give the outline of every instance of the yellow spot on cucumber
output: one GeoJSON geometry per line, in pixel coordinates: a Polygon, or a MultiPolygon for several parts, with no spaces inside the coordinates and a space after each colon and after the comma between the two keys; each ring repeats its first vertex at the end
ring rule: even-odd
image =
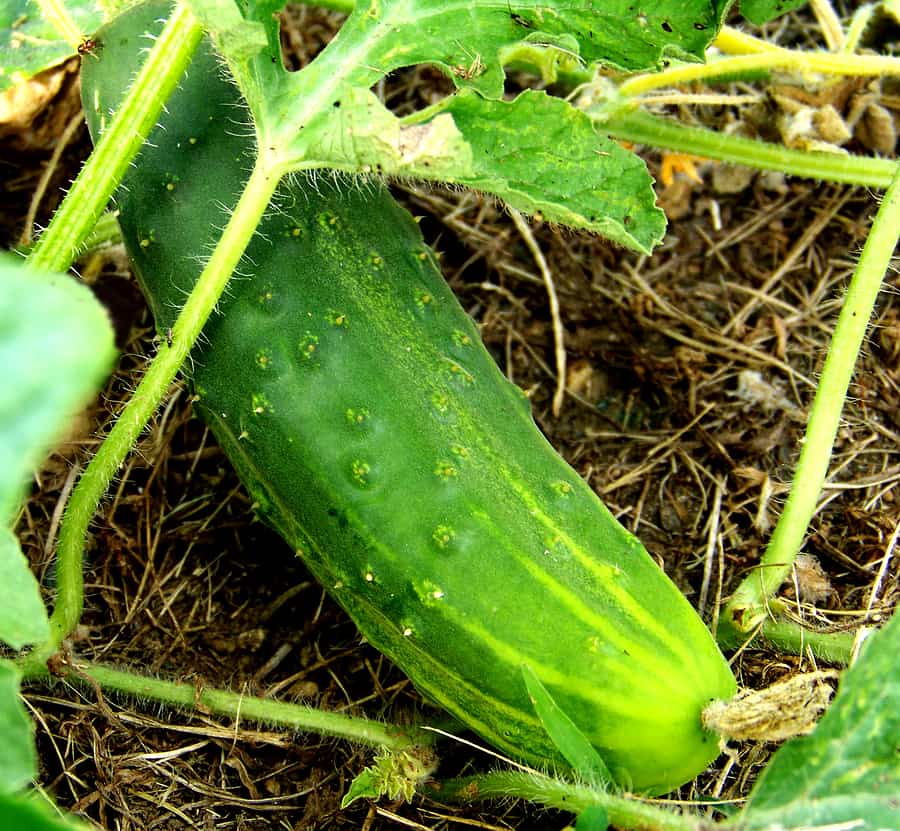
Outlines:
{"type": "Polygon", "coordinates": [[[301,357],[307,359],[311,358],[318,348],[319,337],[311,332],[307,332],[301,339],[298,345],[299,352],[301,357]]]}
{"type": "Polygon", "coordinates": [[[432,395],[431,401],[434,408],[440,413],[446,413],[449,407],[450,399],[445,393],[437,392],[432,395]]]}
{"type": "Polygon", "coordinates": [[[450,525],[438,525],[434,530],[432,534],[432,539],[439,548],[446,549],[453,541],[456,536],[455,530],[450,525]]]}
{"type": "Polygon", "coordinates": [[[351,462],[351,475],[355,483],[363,487],[367,486],[370,482],[369,478],[371,471],[370,465],[365,460],[356,459],[351,462]]]}
{"type": "Polygon", "coordinates": [[[345,415],[348,423],[354,426],[360,426],[365,424],[370,418],[370,411],[366,408],[361,408],[357,409],[351,408],[347,408],[345,415]]]}
{"type": "Polygon", "coordinates": [[[259,415],[272,412],[272,407],[266,396],[262,393],[252,393],[251,400],[252,410],[254,414],[259,415]]]}
{"type": "Polygon", "coordinates": [[[441,460],[437,463],[434,471],[437,476],[442,479],[449,479],[458,475],[458,471],[456,467],[449,462],[441,460]]]}

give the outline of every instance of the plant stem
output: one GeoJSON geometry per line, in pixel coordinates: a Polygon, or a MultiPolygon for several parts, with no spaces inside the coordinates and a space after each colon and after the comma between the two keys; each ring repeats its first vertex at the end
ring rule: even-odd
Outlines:
{"type": "Polygon", "coordinates": [[[620,84],[619,89],[623,95],[634,97],[653,89],[724,76],[756,72],[761,70],[780,69],[801,73],[821,73],[829,75],[876,76],[900,75],[900,59],[892,56],[854,55],[841,53],[803,52],[788,50],[773,50],[712,60],[704,64],[693,64],[681,65],[658,72],[631,77],[620,84]]]}
{"type": "Polygon", "coordinates": [[[62,523],[57,553],[57,599],[51,619],[51,640],[25,658],[25,669],[30,672],[52,655],[80,618],[83,602],[82,556],[86,533],[97,506],[109,483],[162,399],[218,301],[268,205],[280,179],[281,169],[258,161],[217,246],[180,313],[171,331],[171,344],[163,343],[137,388],[74,489],[62,523]]]}
{"type": "Polygon", "coordinates": [[[179,4],[174,9],[120,107],[76,179],[45,232],[41,234],[27,262],[36,268],[52,271],[66,271],[74,260],[80,246],[92,230],[128,167],[156,122],[164,104],[179,81],[202,37],[202,29],[187,6],[179,4]]]}
{"type": "MultiPolygon", "coordinates": [[[[110,690],[130,696],[194,710],[202,709],[230,717],[237,721],[249,721],[347,739],[356,743],[395,750],[401,750],[415,744],[432,743],[432,735],[413,728],[405,729],[371,720],[301,705],[249,696],[226,690],[206,688],[189,683],[181,683],[152,678],[100,665],[80,664],[66,676],[69,681],[85,680],[96,683],[102,690],[110,690]]],[[[50,677],[45,667],[38,667],[25,676],[32,679],[50,677]]]]}
{"type": "Polygon", "coordinates": [[[670,809],[633,797],[626,797],[553,778],[534,772],[499,771],[491,773],[447,781],[436,791],[428,791],[431,798],[456,802],[465,802],[514,797],[525,799],[558,809],[579,813],[593,805],[602,806],[606,811],[611,826],[624,829],[642,829],[646,831],[708,831],[713,828],[713,823],[699,817],[674,812],[670,809]]]}
{"type": "Polygon", "coordinates": [[[813,402],[796,472],[785,507],[759,565],[740,585],[726,607],[722,622],[744,633],[750,632],[767,619],[766,600],[776,592],[789,573],[802,544],[826,477],[843,405],[860,348],[886,271],[889,266],[900,230],[900,166],[895,166],[895,175],[876,216],[844,299],[813,402]]]}
{"type": "Polygon", "coordinates": [[[84,240],[82,244],[83,251],[87,252],[96,249],[122,242],[122,236],[117,217],[113,212],[107,211],[102,214],[93,228],[84,240]]]}
{"type": "Polygon", "coordinates": [[[719,644],[725,649],[737,649],[749,644],[751,648],[761,642],[774,648],[783,653],[802,655],[811,654],[823,662],[845,666],[849,664],[852,657],[855,633],[851,632],[825,633],[807,629],[800,623],[781,619],[767,619],[757,631],[749,634],[743,633],[730,626],[721,626],[716,634],[719,644]]]}
{"type": "Polygon", "coordinates": [[[819,180],[848,183],[881,189],[888,188],[896,169],[895,161],[836,153],[815,153],[790,149],[781,145],[719,133],[706,129],[682,125],[670,119],[655,116],[639,111],[614,113],[598,124],[598,129],[618,139],[764,170],[773,170],[819,180]]]}

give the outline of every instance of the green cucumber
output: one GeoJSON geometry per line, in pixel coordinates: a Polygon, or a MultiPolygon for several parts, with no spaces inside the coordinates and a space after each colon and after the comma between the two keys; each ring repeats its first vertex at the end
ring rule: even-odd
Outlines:
{"type": "MultiPolygon", "coordinates": [[[[544,766],[565,764],[536,717],[522,678],[526,664],[601,755],[621,785],[660,794],[694,778],[718,753],[718,738],[701,728],[701,711],[709,702],[733,696],[735,679],[700,618],[634,537],[623,528],[537,430],[524,394],[504,378],[444,280],[416,225],[379,184],[323,179],[285,182],[247,253],[243,276],[236,274],[190,362],[196,410],[211,426],[265,519],[275,527],[373,644],[399,665],[421,691],[499,749],[521,760],[544,766]]],[[[161,332],[166,332],[225,220],[223,207],[236,203],[253,150],[237,91],[223,78],[208,50],[201,52],[117,197],[122,230],[161,332]]],[[[123,93],[144,32],[161,13],[154,5],[133,10],[104,34],[101,60],[85,62],[84,96],[93,129],[123,93]]]]}

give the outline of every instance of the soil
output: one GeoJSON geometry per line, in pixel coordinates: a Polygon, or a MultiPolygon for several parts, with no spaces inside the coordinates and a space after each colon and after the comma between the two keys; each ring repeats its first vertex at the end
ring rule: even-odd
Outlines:
{"type": "MultiPolygon", "coordinates": [[[[646,546],[713,628],[722,603],[757,561],[771,533],[792,476],[809,408],[842,296],[878,203],[866,189],[739,171],[700,161],[695,180],[681,171],[659,193],[671,221],[665,241],[651,257],[637,256],[600,239],[536,222],[529,227],[547,262],[561,309],[552,316],[544,278],[523,233],[500,206],[462,192],[395,188],[442,256],[443,270],[505,373],[529,394],[537,422],[554,445],[646,546]],[[554,348],[554,324],[564,331],[566,394],[558,414],[552,408],[561,368],[554,348]]],[[[88,543],[86,608],[70,648],[84,658],[159,676],[395,721],[417,716],[438,719],[401,673],[369,646],[282,541],[259,522],[229,463],[192,411],[186,389],[176,383],[100,508],[88,543]]],[[[110,695],[76,683],[29,687],[26,699],[36,718],[42,785],[64,808],[118,831],[310,829],[563,829],[572,817],[514,801],[458,808],[418,795],[409,803],[361,801],[342,811],[339,800],[371,755],[349,744],[110,695]]],[[[794,577],[781,590],[805,623],[826,630],[851,630],[886,619],[897,600],[900,579],[891,546],[900,518],[900,278],[889,273],[847,402],[828,481],[794,577]]],[[[78,267],[116,320],[123,358],[105,390],[40,472],[19,524],[23,546],[52,597],[53,552],[62,500],[159,343],[123,252],[114,246],[88,256],[78,267]]],[[[7,247],[20,240],[32,204],[35,224],[44,226],[90,145],[82,125],[66,130],[77,116],[77,75],[67,68],[29,122],[5,131],[0,156],[5,181],[0,224],[7,247]]],[[[776,744],[747,742],[730,747],[710,771],[672,797],[740,804],[776,744]]],[[[733,657],[740,684],[754,689],[819,665],[814,657],[771,652],[751,644],[733,657]]],[[[670,107],[668,111],[706,124],[765,123],[776,105],[764,89],[755,105],[670,107]]],[[[334,18],[300,11],[287,41],[300,63],[327,40],[334,18]]],[[[388,96],[398,108],[442,91],[442,78],[422,69],[389,79],[388,96]]],[[[491,767],[493,759],[468,747],[446,743],[436,777],[491,767]]],[[[792,16],[773,34],[786,43],[808,31],[809,22],[792,16]]],[[[659,179],[661,154],[638,148],[659,179]]],[[[896,123],[897,97],[883,102],[896,123]]],[[[861,140],[851,139],[847,150],[868,152],[861,140]]]]}

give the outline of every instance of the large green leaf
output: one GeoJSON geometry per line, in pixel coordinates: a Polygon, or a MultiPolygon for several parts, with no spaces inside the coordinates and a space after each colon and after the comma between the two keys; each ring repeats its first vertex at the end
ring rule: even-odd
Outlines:
{"type": "Polygon", "coordinates": [[[276,0],[247,0],[246,16],[266,26],[269,44],[254,57],[228,53],[234,76],[252,111],[261,146],[293,169],[328,167],[354,172],[392,173],[460,183],[498,195],[513,206],[573,226],[595,230],[642,251],[648,251],[661,235],[662,217],[654,211],[647,173],[633,160],[623,165],[624,153],[616,146],[601,143],[583,116],[563,101],[527,96],[510,107],[502,107],[504,64],[519,43],[554,48],[576,59],[634,69],[651,67],[670,57],[699,60],[722,20],[727,0],[693,0],[657,2],[646,0],[582,0],[370,0],[359,4],[331,43],[311,64],[296,74],[283,71],[274,14],[282,4],[276,0]],[[498,106],[477,106],[474,94],[463,103],[447,102],[445,109],[458,123],[433,121],[424,155],[415,140],[408,159],[409,137],[368,91],[390,71],[420,62],[440,67],[460,88],[469,88],[498,106]],[[587,185],[573,200],[568,183],[578,180],[587,185]]]}
{"type": "Polygon", "coordinates": [[[11,256],[0,257],[0,363],[5,377],[0,388],[0,520],[10,517],[16,506],[29,471],[38,463],[52,441],[64,431],[68,422],[97,390],[111,367],[116,354],[112,326],[105,311],[88,289],[69,276],[40,273],[28,268],[11,256]]]}
{"type": "Polygon", "coordinates": [[[855,831],[884,831],[900,827],[900,667],[900,615],[896,615],[881,631],[872,636],[858,662],[845,673],[833,704],[811,734],[788,742],[777,752],[755,786],[745,810],[734,822],[743,831],[767,831],[773,829],[851,828],[855,831]]]}
{"type": "MultiPolygon", "coordinates": [[[[73,46],[65,40],[58,30],[42,16],[36,3],[31,0],[0,0],[0,91],[64,60],[75,53],[73,46]]],[[[89,35],[97,29],[101,22],[101,13],[98,4],[89,0],[66,0],[65,7],[82,34],[89,35]]]]}
{"type": "Polygon", "coordinates": [[[0,525],[0,584],[3,588],[4,600],[0,607],[0,640],[15,649],[20,649],[27,644],[45,641],[50,635],[47,611],[42,599],[39,586],[26,558],[22,552],[17,537],[7,528],[0,525]]]}
{"type": "MultiPolygon", "coordinates": [[[[0,794],[10,794],[22,789],[37,775],[37,756],[33,738],[33,724],[27,713],[19,695],[20,676],[18,670],[8,662],[0,661],[0,794]]],[[[0,813],[0,829],[19,829],[16,824],[2,822],[4,814],[0,813]]]]}
{"type": "Polygon", "coordinates": [[[0,639],[16,649],[49,636],[46,613],[36,581],[14,537],[7,526],[16,509],[28,475],[74,415],[101,384],[115,357],[112,327],[105,312],[88,289],[68,276],[37,273],[7,255],[0,256],[0,362],[5,376],[0,389],[0,583],[3,587],[3,601],[0,605],[0,639]]]}
{"type": "Polygon", "coordinates": [[[526,91],[511,101],[493,101],[471,90],[462,90],[422,115],[401,121],[384,108],[373,94],[366,90],[346,97],[347,115],[315,123],[304,135],[323,165],[351,171],[377,170],[383,174],[456,184],[497,196],[510,206],[531,215],[538,214],[552,222],[595,232],[647,254],[663,237],[666,224],[663,212],[657,208],[652,179],[642,159],[600,133],[590,117],[564,100],[536,91],[526,91]]]}
{"type": "Polygon", "coordinates": [[[0,828],[10,831],[91,831],[91,827],[73,818],[55,815],[49,805],[40,802],[37,796],[19,795],[0,795],[0,828]]]}

